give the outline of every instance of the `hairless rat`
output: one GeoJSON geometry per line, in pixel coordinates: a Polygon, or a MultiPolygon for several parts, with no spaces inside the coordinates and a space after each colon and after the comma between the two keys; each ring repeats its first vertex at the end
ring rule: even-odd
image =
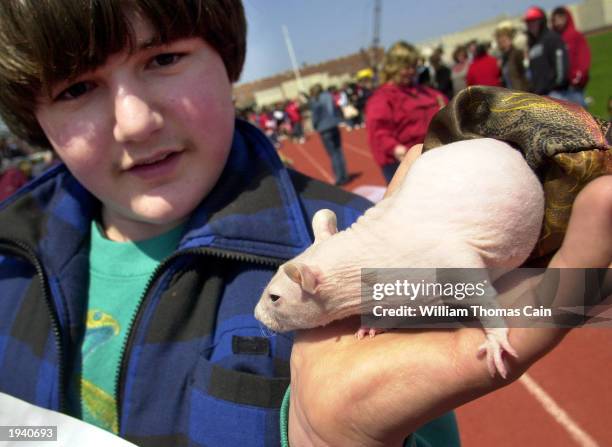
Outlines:
{"type": "MultiPolygon", "coordinates": [[[[255,309],[256,318],[271,329],[280,332],[323,326],[335,320],[366,313],[361,294],[361,268],[463,268],[510,269],[518,267],[527,259],[539,236],[544,210],[544,196],[541,184],[519,151],[501,141],[485,138],[457,142],[426,152],[417,159],[395,192],[368,210],[348,229],[338,232],[334,212],[320,209],[313,218],[314,243],[301,254],[282,265],[266,287],[255,309]]],[[[484,328],[486,339],[477,352],[480,357],[486,355],[487,366],[492,376],[497,370],[503,378],[507,373],[501,354],[517,355],[508,341],[508,327],[484,328]]],[[[381,330],[362,328],[356,334],[360,339],[366,332],[373,336],[381,330]]]]}

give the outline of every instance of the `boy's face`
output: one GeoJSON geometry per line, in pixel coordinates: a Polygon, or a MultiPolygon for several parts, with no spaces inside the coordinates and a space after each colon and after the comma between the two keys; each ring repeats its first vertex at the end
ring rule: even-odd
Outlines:
{"type": "Polygon", "coordinates": [[[76,178],[103,203],[102,215],[107,237],[116,240],[140,240],[161,234],[185,220],[198,204],[211,190],[219,178],[228,156],[232,140],[234,121],[231,87],[223,62],[217,52],[200,38],[181,39],[164,46],[146,44],[156,37],[154,30],[140,16],[132,15],[131,20],[136,40],[136,49],[131,55],[127,50],[111,56],[104,65],[92,72],[82,74],[76,81],[54,85],[52,101],[43,97],[35,113],[39,123],[58,154],[76,178]]]}

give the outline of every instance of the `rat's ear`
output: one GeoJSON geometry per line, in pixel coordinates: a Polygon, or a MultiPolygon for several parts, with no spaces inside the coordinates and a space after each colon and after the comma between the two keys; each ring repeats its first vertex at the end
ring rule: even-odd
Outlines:
{"type": "Polygon", "coordinates": [[[310,294],[315,294],[319,281],[317,276],[317,272],[305,264],[293,262],[285,264],[283,267],[284,272],[288,275],[290,279],[300,285],[303,290],[310,294]]]}
{"type": "Polygon", "coordinates": [[[337,233],[337,219],[335,213],[328,209],[322,209],[317,211],[313,217],[312,223],[312,227],[315,238],[315,243],[318,243],[337,233]]]}

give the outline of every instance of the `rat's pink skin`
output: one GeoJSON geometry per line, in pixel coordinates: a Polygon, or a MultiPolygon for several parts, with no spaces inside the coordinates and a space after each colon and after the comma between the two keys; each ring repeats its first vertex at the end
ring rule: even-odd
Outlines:
{"type": "MultiPolygon", "coordinates": [[[[520,153],[505,143],[491,139],[478,139],[455,143],[426,152],[416,160],[400,186],[392,195],[371,208],[345,231],[337,232],[335,215],[329,210],[320,210],[313,218],[314,243],[300,255],[281,266],[266,288],[255,310],[256,318],[271,329],[281,332],[323,326],[333,321],[364,312],[361,295],[361,268],[484,268],[506,270],[518,267],[527,259],[539,236],[544,209],[544,198],[541,184],[520,153]]],[[[496,368],[505,378],[506,372],[501,356],[503,351],[517,356],[508,341],[508,328],[486,329],[486,341],[479,349],[479,355],[486,354],[489,371],[493,374],[496,368]]],[[[356,335],[372,334],[368,328],[363,328],[356,335]]]]}

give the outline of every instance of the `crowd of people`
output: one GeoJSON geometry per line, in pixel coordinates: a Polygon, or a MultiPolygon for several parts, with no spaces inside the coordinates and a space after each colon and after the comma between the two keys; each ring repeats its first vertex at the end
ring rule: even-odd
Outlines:
{"type": "MultiPolygon", "coordinates": [[[[442,47],[434,49],[427,58],[409,43],[397,43],[388,50],[378,76],[371,72],[339,87],[331,84],[327,89],[333,104],[334,126],[344,127],[349,131],[368,126],[368,141],[375,161],[381,168],[385,179],[389,181],[408,147],[423,140],[429,121],[435,112],[463,88],[474,85],[498,86],[545,95],[574,102],[586,107],[584,91],[589,79],[590,51],[586,39],[576,28],[570,11],[563,6],[553,9],[549,24],[544,10],[538,7],[530,7],[523,16],[527,44],[525,48],[515,44],[520,31],[511,21],[502,21],[495,29],[493,42],[473,40],[455,47],[451,53],[452,63],[446,64],[442,47]],[[409,70],[400,75],[398,65],[409,70]],[[397,55],[403,51],[411,54],[397,55]]],[[[320,110],[318,98],[323,88],[317,84],[307,93],[302,91],[297,97],[259,108],[252,107],[236,111],[238,115],[260,128],[279,150],[284,140],[290,139],[297,144],[304,144],[309,136],[305,128],[318,132],[331,160],[336,184],[341,185],[350,181],[342,153],[341,136],[330,139],[330,129],[323,129],[313,121],[314,109],[320,110]]],[[[2,172],[19,165],[25,179],[31,178],[33,165],[35,175],[45,164],[33,163],[23,154],[10,154],[11,148],[16,145],[14,137],[3,138],[2,172]]],[[[293,162],[280,151],[283,161],[289,165],[293,162]]],[[[16,188],[6,188],[6,194],[16,188]]],[[[22,182],[10,182],[15,185],[22,182]]]]}
{"type": "Polygon", "coordinates": [[[467,86],[474,85],[500,86],[517,90],[530,91],[537,94],[548,95],[580,104],[585,107],[584,90],[589,79],[590,59],[590,49],[585,38],[576,28],[570,11],[564,7],[558,7],[553,10],[549,23],[544,10],[538,7],[530,7],[523,16],[527,44],[524,49],[514,43],[520,31],[511,21],[504,21],[498,24],[494,33],[494,42],[473,40],[465,44],[459,45],[452,52],[453,65],[448,67],[441,63],[442,48],[435,49],[427,62],[423,60],[419,69],[419,81],[439,90],[449,98],[467,86]]]}
{"type": "Polygon", "coordinates": [[[329,110],[330,119],[320,121],[321,112],[320,97],[322,90],[320,85],[314,86],[309,93],[272,106],[242,111],[242,115],[265,132],[278,149],[284,139],[291,138],[295,143],[302,144],[306,141],[304,121],[310,117],[312,129],[318,132],[331,160],[336,184],[340,185],[348,182],[340,135],[330,138],[331,127],[344,126],[349,131],[356,128],[367,127],[369,145],[374,158],[388,183],[410,146],[423,141],[427,127],[433,115],[458,92],[468,86],[478,85],[504,87],[567,100],[586,107],[584,91],[589,78],[590,52],[586,39],[576,28],[570,11],[563,6],[553,9],[549,24],[544,10],[538,7],[530,7],[523,16],[525,30],[520,31],[512,21],[502,21],[495,29],[492,42],[473,40],[455,47],[452,52],[452,63],[447,65],[443,48],[436,48],[426,57],[411,44],[398,41],[387,51],[378,76],[361,76],[339,88],[333,84],[327,90],[335,111],[329,110]],[[525,33],[526,46],[516,44],[520,32],[525,33]]]}
{"type": "MultiPolygon", "coordinates": [[[[260,128],[278,148],[282,140],[291,139],[294,143],[303,144],[306,140],[304,125],[305,115],[311,113],[310,101],[313,97],[312,88],[307,92],[301,92],[297,97],[287,100],[260,107],[249,107],[238,110],[238,115],[260,128]]],[[[341,119],[341,125],[349,130],[358,129],[364,125],[364,117],[365,105],[373,90],[373,79],[369,77],[362,77],[353,82],[347,82],[339,88],[335,85],[330,85],[326,90],[332,95],[334,106],[338,108],[341,119]]]]}
{"type": "Polygon", "coordinates": [[[30,145],[24,141],[7,132],[0,135],[0,201],[10,196],[22,186],[48,168],[54,161],[52,152],[48,150],[41,150],[30,145]]]}

